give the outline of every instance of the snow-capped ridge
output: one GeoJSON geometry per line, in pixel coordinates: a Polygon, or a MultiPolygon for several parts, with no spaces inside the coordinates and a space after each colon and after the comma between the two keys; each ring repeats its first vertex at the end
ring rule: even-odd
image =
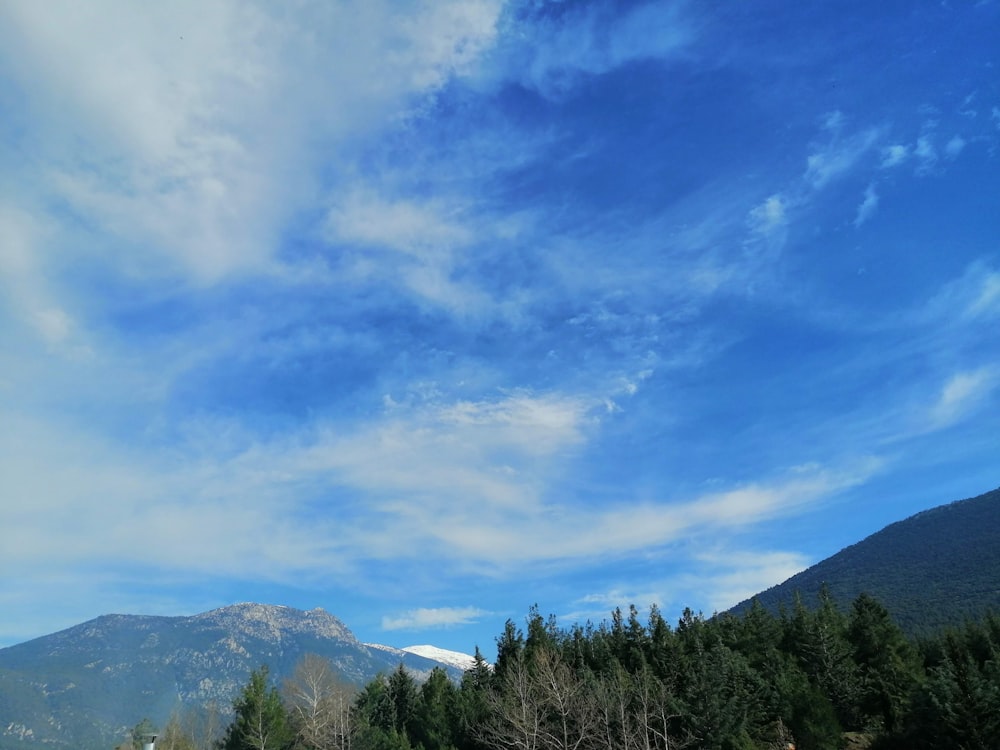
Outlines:
{"type": "Polygon", "coordinates": [[[414,646],[403,647],[402,651],[426,658],[460,669],[464,671],[472,668],[475,663],[475,657],[471,655],[459,652],[444,649],[430,645],[412,645],[414,646]]]}

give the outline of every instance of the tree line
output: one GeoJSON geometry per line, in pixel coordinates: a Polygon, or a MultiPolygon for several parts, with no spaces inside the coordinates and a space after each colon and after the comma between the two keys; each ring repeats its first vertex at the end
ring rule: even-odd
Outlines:
{"type": "Polygon", "coordinates": [[[635,608],[614,611],[609,622],[564,627],[532,608],[523,629],[510,620],[497,640],[497,661],[489,665],[477,648],[474,663],[457,684],[438,668],[421,684],[402,666],[358,689],[340,680],[329,662],[315,655],[306,656],[280,688],[270,684],[267,667],[256,670],[233,704],[232,719],[212,743],[194,734],[176,714],[164,729],[156,750],[683,750],[838,750],[845,747],[878,750],[949,748],[964,750],[1000,747],[1000,617],[991,616],[918,640],[907,639],[879,601],[862,593],[844,613],[823,590],[811,609],[798,600],[790,610],[772,614],[756,603],[743,614],[706,618],[687,610],[673,627],[653,608],[643,622],[635,608]]]}

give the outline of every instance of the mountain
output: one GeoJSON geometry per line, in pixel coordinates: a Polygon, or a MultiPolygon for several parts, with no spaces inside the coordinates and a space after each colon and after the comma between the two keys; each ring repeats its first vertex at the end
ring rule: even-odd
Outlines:
{"type": "MultiPolygon", "coordinates": [[[[838,605],[846,608],[862,591],[871,594],[885,606],[904,630],[911,635],[930,633],[948,625],[958,625],[965,619],[975,619],[990,611],[1000,612],[1000,488],[982,495],[933,508],[893,524],[754,597],[767,609],[775,612],[782,606],[791,608],[797,593],[806,606],[812,606],[824,583],[838,605]]],[[[737,615],[750,606],[752,598],[729,610],[737,615]]]]}
{"type": "Polygon", "coordinates": [[[471,669],[475,663],[475,657],[467,654],[448,650],[429,645],[421,645],[409,646],[402,649],[376,644],[366,643],[367,647],[384,651],[403,658],[406,654],[410,654],[430,659],[440,664],[445,665],[461,672],[471,669]]]}
{"type": "Polygon", "coordinates": [[[475,663],[475,657],[463,653],[443,649],[430,645],[415,645],[402,648],[403,651],[430,659],[451,666],[464,672],[472,668],[475,663]]]}
{"type": "Polygon", "coordinates": [[[285,607],[246,603],[226,607],[190,617],[106,615],[59,632],[0,650],[0,750],[31,750],[37,746],[110,749],[122,741],[131,727],[146,717],[161,727],[175,708],[202,708],[213,705],[226,712],[254,669],[266,664],[276,685],[292,673],[299,658],[310,652],[329,659],[343,679],[361,686],[380,672],[391,672],[401,663],[420,680],[438,666],[458,678],[462,670],[416,653],[362,644],[339,619],[321,609],[305,611],[285,607]]]}

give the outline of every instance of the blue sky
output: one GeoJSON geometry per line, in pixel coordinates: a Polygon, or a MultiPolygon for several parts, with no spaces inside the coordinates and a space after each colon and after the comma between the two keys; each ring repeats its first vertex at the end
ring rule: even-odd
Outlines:
{"type": "Polygon", "coordinates": [[[11,0],[0,5],[0,489],[0,645],[10,645],[110,612],[185,615],[244,600],[329,610],[367,641],[490,651],[507,617],[520,622],[531,604],[568,622],[604,619],[615,606],[659,604],[665,614],[724,609],[914,512],[1000,486],[1000,8],[997,3],[563,2],[493,0],[158,3],[11,0]]]}

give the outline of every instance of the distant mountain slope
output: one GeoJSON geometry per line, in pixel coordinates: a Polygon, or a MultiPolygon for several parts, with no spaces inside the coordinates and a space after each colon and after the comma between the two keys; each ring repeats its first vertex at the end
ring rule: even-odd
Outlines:
{"type": "Polygon", "coordinates": [[[401,649],[383,645],[370,643],[364,643],[366,647],[383,651],[403,659],[408,655],[414,655],[429,659],[463,673],[475,664],[475,657],[465,653],[448,650],[429,645],[422,645],[408,646],[401,649]]]}
{"type": "Polygon", "coordinates": [[[359,642],[340,620],[322,610],[303,611],[290,608],[255,604],[238,604],[191,617],[163,617],[107,615],[57,633],[0,650],[0,750],[23,749],[42,746],[108,750],[120,742],[127,731],[145,716],[161,726],[176,707],[204,706],[212,702],[227,711],[252,670],[266,663],[276,683],[290,675],[299,659],[308,652],[328,658],[345,680],[361,685],[380,672],[390,672],[401,662],[419,678],[439,665],[457,677],[460,671],[431,659],[399,650],[371,648],[359,642]]]}
{"type": "MultiPolygon", "coordinates": [[[[928,632],[992,611],[1000,612],[1000,488],[974,498],[958,501],[925,511],[893,524],[756,596],[767,609],[776,611],[780,605],[791,606],[798,591],[807,606],[812,607],[824,582],[834,599],[845,607],[861,592],[869,592],[885,605],[902,628],[912,635],[928,632]]],[[[749,606],[749,599],[730,610],[738,614],[749,606]]]]}
{"type": "Polygon", "coordinates": [[[414,646],[403,647],[403,651],[434,660],[441,663],[449,665],[464,672],[472,668],[475,664],[475,657],[462,653],[439,648],[431,645],[412,645],[414,646]]]}

